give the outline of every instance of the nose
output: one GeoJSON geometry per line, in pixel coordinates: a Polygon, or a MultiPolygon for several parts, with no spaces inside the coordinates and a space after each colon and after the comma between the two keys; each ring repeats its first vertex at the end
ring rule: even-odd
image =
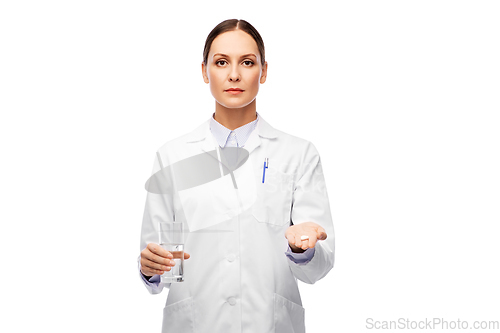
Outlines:
{"type": "Polygon", "coordinates": [[[229,81],[232,82],[237,82],[241,80],[240,75],[237,70],[237,65],[235,68],[234,66],[229,75],[229,81]]]}

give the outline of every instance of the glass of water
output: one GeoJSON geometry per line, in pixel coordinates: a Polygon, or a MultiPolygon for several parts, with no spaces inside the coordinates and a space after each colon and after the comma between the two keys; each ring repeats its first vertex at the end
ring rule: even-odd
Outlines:
{"type": "Polygon", "coordinates": [[[165,271],[163,275],[161,275],[161,282],[165,283],[180,282],[184,282],[184,225],[182,221],[171,221],[167,222],[159,222],[159,245],[173,255],[175,266],[171,266],[171,271],[165,271]]]}

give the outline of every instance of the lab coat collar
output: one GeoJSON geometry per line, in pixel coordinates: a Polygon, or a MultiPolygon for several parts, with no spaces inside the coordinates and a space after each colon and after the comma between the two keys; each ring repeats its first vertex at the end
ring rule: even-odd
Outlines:
{"type": "MultiPolygon", "coordinates": [[[[247,150],[250,153],[262,143],[260,138],[273,139],[278,137],[279,132],[263,119],[262,115],[260,114],[254,133],[251,134],[243,148],[247,150]]],[[[216,143],[210,130],[210,118],[202,124],[188,135],[186,141],[188,143],[193,143],[202,141],[201,149],[206,152],[212,151],[218,144],[216,143]]]]}

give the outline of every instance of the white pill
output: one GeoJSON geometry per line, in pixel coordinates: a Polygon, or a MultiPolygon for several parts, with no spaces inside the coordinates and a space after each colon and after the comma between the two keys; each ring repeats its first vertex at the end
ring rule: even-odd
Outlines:
{"type": "Polygon", "coordinates": [[[308,236],[304,235],[302,237],[301,235],[301,240],[307,240],[310,238],[308,236]]]}

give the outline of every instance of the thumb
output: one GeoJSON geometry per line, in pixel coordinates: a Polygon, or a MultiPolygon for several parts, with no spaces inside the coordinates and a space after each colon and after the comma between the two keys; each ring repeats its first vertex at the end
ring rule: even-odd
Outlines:
{"type": "Polygon", "coordinates": [[[320,227],[318,230],[318,237],[317,235],[318,240],[325,240],[327,237],[327,235],[324,229],[320,227]]]}

